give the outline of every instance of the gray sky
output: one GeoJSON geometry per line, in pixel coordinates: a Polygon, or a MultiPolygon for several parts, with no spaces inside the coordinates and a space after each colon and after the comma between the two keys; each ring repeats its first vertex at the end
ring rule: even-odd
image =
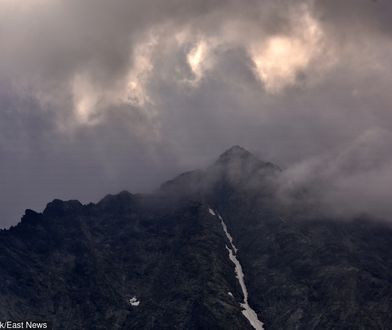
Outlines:
{"type": "Polygon", "coordinates": [[[390,214],[392,175],[392,95],[390,89],[392,85],[392,2],[385,0],[297,0],[229,0],[225,1],[205,0],[111,0],[1,0],[0,9],[0,227],[17,223],[25,208],[42,209],[46,203],[55,198],[96,201],[106,194],[126,189],[132,192],[148,191],[178,172],[207,165],[222,151],[234,144],[240,144],[265,160],[272,161],[287,169],[286,175],[288,184],[313,183],[325,190],[325,204],[344,210],[373,212],[383,217],[390,214]]]}

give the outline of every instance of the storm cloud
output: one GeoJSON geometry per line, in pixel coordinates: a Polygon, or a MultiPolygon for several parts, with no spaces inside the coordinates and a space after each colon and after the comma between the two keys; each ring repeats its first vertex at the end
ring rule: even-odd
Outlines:
{"type": "Polygon", "coordinates": [[[86,0],[0,0],[0,224],[5,227],[16,223],[26,208],[40,209],[53,198],[78,198],[84,202],[97,200],[106,194],[126,189],[132,192],[149,191],[162,181],[182,171],[205,166],[225,149],[235,144],[244,146],[264,160],[272,161],[286,169],[284,185],[310,185],[320,187],[326,208],[336,208],[337,212],[368,212],[387,217],[392,213],[390,205],[392,173],[391,63],[392,6],[388,1],[354,0],[343,1],[235,0],[220,1],[86,0]]]}

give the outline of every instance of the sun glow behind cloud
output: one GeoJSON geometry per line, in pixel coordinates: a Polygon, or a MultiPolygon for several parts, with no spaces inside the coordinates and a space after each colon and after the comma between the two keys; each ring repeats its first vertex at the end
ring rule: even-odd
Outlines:
{"type": "Polygon", "coordinates": [[[271,93],[277,93],[281,91],[286,87],[296,83],[298,75],[308,67],[311,63],[320,53],[322,46],[323,33],[317,22],[310,14],[306,7],[301,9],[304,13],[298,16],[303,18],[299,20],[299,24],[296,30],[289,35],[273,35],[262,41],[253,43],[250,47],[249,51],[254,64],[254,70],[256,75],[264,84],[266,90],[271,93]]]}
{"type": "Polygon", "coordinates": [[[148,93],[146,85],[150,75],[154,67],[152,60],[152,54],[156,46],[158,46],[158,37],[152,32],[147,39],[147,40],[141,43],[135,48],[133,56],[133,64],[128,74],[127,80],[128,82],[126,89],[126,101],[135,106],[143,106],[147,104],[152,104],[153,102],[148,93]]]}
{"type": "Polygon", "coordinates": [[[72,84],[72,88],[74,99],[74,109],[76,117],[80,123],[91,123],[91,117],[97,105],[98,101],[98,96],[96,92],[90,82],[82,75],[76,75],[72,84]]]}
{"type": "Polygon", "coordinates": [[[158,113],[154,110],[155,102],[154,98],[150,95],[149,84],[154,75],[154,70],[164,69],[157,67],[157,60],[158,49],[160,58],[173,56],[178,57],[182,49],[190,49],[184,53],[184,59],[193,77],[185,72],[176,73],[164,79],[174,79],[178,83],[197,88],[208,70],[212,69],[214,64],[212,53],[216,44],[204,36],[195,38],[191,30],[183,30],[174,35],[168,37],[168,32],[162,28],[152,30],[136,44],[132,52],[130,64],[125,78],[103,89],[86,74],[76,74],[72,82],[72,93],[74,101],[74,111],[78,124],[95,124],[99,122],[101,111],[111,105],[120,104],[127,105],[141,109],[148,118],[152,119],[158,113]]]}
{"type": "Polygon", "coordinates": [[[110,86],[102,87],[85,73],[76,74],[72,82],[72,92],[74,103],[74,112],[78,123],[92,125],[98,123],[102,114],[103,109],[108,109],[112,106],[121,105],[127,105],[139,108],[144,108],[146,113],[151,116],[151,109],[147,107],[154,104],[148,92],[147,84],[153,69],[154,65],[151,58],[154,48],[157,44],[157,39],[151,34],[149,38],[137,45],[134,50],[129,70],[125,78],[115,82],[110,86]]]}
{"type": "Polygon", "coordinates": [[[191,82],[197,84],[202,79],[204,72],[207,68],[208,64],[206,60],[209,53],[209,47],[206,41],[202,39],[191,49],[187,56],[187,62],[189,65],[191,70],[195,77],[191,82]]]}
{"type": "MultiPolygon", "coordinates": [[[[127,105],[131,109],[137,108],[142,114],[151,120],[159,120],[157,82],[190,92],[199,88],[211,77],[222,79],[222,84],[238,79],[229,70],[219,75],[214,76],[214,70],[219,70],[220,64],[227,60],[226,51],[233,50],[239,54],[249,54],[243,58],[252,69],[255,76],[261,83],[267,93],[276,94],[302,80],[298,78],[315,72],[312,66],[323,51],[324,34],[310,7],[292,4],[293,9],[284,14],[287,21],[287,28],[279,33],[265,32],[265,26],[257,20],[242,20],[233,14],[217,19],[213,29],[190,23],[172,24],[167,21],[155,22],[139,32],[135,38],[124,35],[122,40],[126,40],[120,57],[122,68],[120,73],[105,75],[111,70],[110,66],[117,61],[117,43],[113,42],[113,60],[111,57],[111,39],[100,40],[95,46],[97,52],[81,51],[80,45],[84,44],[84,40],[90,40],[90,23],[81,22],[83,37],[75,36],[75,42],[62,50],[70,53],[65,59],[75,53],[77,59],[83,59],[82,64],[74,65],[64,74],[73,101],[72,113],[76,120],[69,120],[71,124],[96,124],[103,118],[102,114],[109,109],[124,109],[127,105]],[[96,60],[88,60],[92,55],[96,60]],[[95,68],[91,63],[98,63],[95,68]]],[[[58,91],[45,90],[33,92],[37,95],[55,95],[58,91]]],[[[54,47],[52,59],[57,59],[59,52],[58,47],[54,47]]],[[[45,4],[44,0],[32,0],[31,4],[45,4]]],[[[67,12],[70,16],[72,11],[58,9],[55,13],[67,12]]],[[[56,1],[67,9],[67,2],[56,1]]],[[[68,28],[68,21],[64,18],[63,26],[68,28]]],[[[52,83],[47,85],[49,89],[58,86],[52,83]]],[[[30,39],[22,35],[19,40],[30,39]]],[[[64,37],[66,45],[70,39],[64,37]]],[[[58,63],[54,62],[54,67],[58,68],[58,63]]],[[[65,60],[65,66],[70,64],[65,60]]],[[[49,66],[45,64],[43,70],[49,66]]]]}

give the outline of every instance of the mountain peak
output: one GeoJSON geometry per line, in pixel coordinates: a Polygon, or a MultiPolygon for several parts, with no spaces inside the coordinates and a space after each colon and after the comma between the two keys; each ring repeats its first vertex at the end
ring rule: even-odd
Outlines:
{"type": "Polygon", "coordinates": [[[265,162],[261,160],[256,156],[244,148],[238,145],[234,145],[221,154],[215,164],[221,166],[234,166],[239,170],[239,166],[244,170],[252,172],[257,169],[263,168],[265,169],[267,168],[276,171],[281,171],[279,167],[274,164],[269,162],[265,162]]]}
{"type": "Polygon", "coordinates": [[[243,159],[251,157],[255,157],[254,155],[244,148],[238,145],[235,145],[228,149],[219,156],[219,160],[227,160],[234,159],[238,158],[243,159]]]}
{"type": "Polygon", "coordinates": [[[221,154],[216,161],[204,170],[191,171],[184,173],[161,185],[161,191],[179,193],[186,196],[193,194],[208,194],[209,191],[213,191],[215,185],[220,184],[224,181],[228,181],[231,184],[236,184],[253,181],[263,180],[270,175],[274,175],[280,171],[279,167],[269,162],[262,161],[256,156],[244,148],[238,145],[234,145],[221,154]]]}

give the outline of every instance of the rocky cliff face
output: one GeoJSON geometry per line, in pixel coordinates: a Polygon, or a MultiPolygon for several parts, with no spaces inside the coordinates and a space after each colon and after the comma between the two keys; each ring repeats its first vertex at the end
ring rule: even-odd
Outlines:
{"type": "Polygon", "coordinates": [[[243,310],[244,295],[227,248],[232,246],[218,217],[210,213],[211,208],[223,218],[237,250],[236,257],[241,264],[248,293],[249,304],[267,329],[388,329],[391,323],[392,279],[392,230],[388,225],[361,218],[343,222],[332,219],[291,216],[279,201],[275,180],[281,172],[277,166],[261,161],[244,149],[236,146],[223,153],[216,162],[205,170],[189,172],[163,184],[155,194],[135,195],[126,192],[106,197],[97,204],[82,205],[77,201],[52,201],[41,214],[28,210],[17,227],[0,232],[0,320],[46,320],[56,329],[253,329],[243,310]]]}
{"type": "Polygon", "coordinates": [[[241,298],[241,292],[225,247],[225,237],[220,225],[209,213],[207,207],[197,201],[181,201],[165,200],[151,196],[135,196],[125,192],[115,196],[109,196],[96,205],[83,206],[76,202],[55,201],[49,204],[43,214],[27,211],[20,224],[11,230],[2,232],[0,238],[0,278],[0,319],[25,320],[49,320],[56,329],[198,329],[203,328],[232,329],[252,328],[241,315],[241,309],[236,300],[241,298]]]}

